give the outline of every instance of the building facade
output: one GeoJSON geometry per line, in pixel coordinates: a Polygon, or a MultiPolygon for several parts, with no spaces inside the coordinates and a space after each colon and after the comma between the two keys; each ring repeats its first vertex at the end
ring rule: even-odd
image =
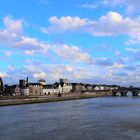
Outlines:
{"type": "Polygon", "coordinates": [[[3,93],[3,81],[1,77],[0,79],[0,95],[4,94],[3,93]]]}

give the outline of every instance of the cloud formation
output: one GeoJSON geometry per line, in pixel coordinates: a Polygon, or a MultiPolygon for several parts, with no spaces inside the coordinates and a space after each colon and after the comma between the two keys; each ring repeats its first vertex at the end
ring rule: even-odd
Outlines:
{"type": "Polygon", "coordinates": [[[140,49],[128,48],[126,48],[126,50],[130,55],[132,58],[132,60],[139,61],[140,59],[140,54],[139,56],[140,52],[140,49]]]}
{"type": "Polygon", "coordinates": [[[13,18],[8,16],[6,16],[5,18],[4,16],[3,22],[5,27],[4,29],[0,29],[0,43],[8,44],[9,46],[12,45],[13,45],[13,43],[19,40],[20,40],[20,36],[22,32],[23,26],[23,20],[13,20],[13,18]]]}
{"type": "Polygon", "coordinates": [[[20,49],[25,51],[25,54],[33,54],[34,52],[47,53],[48,49],[51,46],[48,44],[44,43],[40,41],[35,38],[27,37],[29,36],[24,36],[23,31],[24,21],[21,19],[15,20],[11,17],[7,16],[5,18],[4,16],[3,22],[5,27],[4,29],[0,29],[0,43],[8,46],[13,48],[20,49]]]}
{"type": "Polygon", "coordinates": [[[33,77],[38,79],[42,79],[46,78],[47,74],[46,73],[42,71],[43,72],[38,73],[34,73],[33,76],[33,77]]]}
{"type": "Polygon", "coordinates": [[[42,30],[41,28],[42,32],[46,33],[55,32],[62,32],[66,31],[70,30],[68,31],[73,31],[78,29],[86,25],[86,19],[82,19],[79,17],[74,17],[68,16],[59,18],[55,16],[49,18],[49,23],[50,21],[51,26],[47,28],[42,28],[42,30]]]}
{"type": "Polygon", "coordinates": [[[124,17],[120,14],[116,12],[110,11],[105,15],[101,16],[98,21],[94,20],[87,19],[83,19],[78,17],[63,17],[59,18],[55,17],[52,17],[49,19],[51,27],[43,28],[42,31],[46,33],[54,33],[58,32],[62,33],[62,32],[70,30],[77,31],[77,30],[83,32],[91,34],[94,36],[113,36],[124,35],[129,36],[130,39],[127,41],[126,42],[127,45],[136,44],[136,43],[140,43],[140,18],[138,17],[133,19],[128,17],[124,17]]]}
{"type": "MultiPolygon", "coordinates": [[[[51,53],[58,59],[56,64],[51,64],[35,62],[36,63],[30,62],[30,64],[23,64],[23,67],[18,68],[14,68],[9,66],[6,73],[0,73],[0,77],[10,77],[10,80],[17,80],[20,78],[24,78],[26,75],[35,80],[41,78],[50,79],[55,81],[61,78],[67,78],[71,80],[75,79],[75,81],[95,81],[99,79],[103,81],[110,82],[118,82],[122,80],[122,84],[126,83],[128,82],[127,78],[129,78],[133,81],[138,81],[139,73],[139,66],[137,63],[140,58],[139,56],[140,50],[132,48],[126,48],[126,50],[133,59],[136,60],[135,64],[130,65],[128,64],[119,62],[112,58],[103,57],[99,57],[95,58],[85,51],[80,47],[76,45],[63,44],[51,43],[47,43],[40,40],[35,37],[29,37],[24,34],[24,20],[21,19],[15,20],[11,17],[6,16],[3,21],[5,27],[0,29],[0,43],[6,45],[10,48],[16,49],[22,51],[27,55],[33,55],[26,57],[32,57],[35,52],[42,57],[42,53],[46,62],[46,54],[51,53]],[[63,59],[63,63],[59,63],[59,58],[63,59]],[[110,79],[107,78],[110,77],[110,79]]],[[[54,17],[50,18],[50,27],[45,28],[47,32],[56,32],[77,31],[85,32],[97,37],[102,36],[112,36],[125,35],[129,36],[130,40],[128,40],[126,44],[140,43],[140,36],[139,32],[140,28],[140,21],[139,17],[133,19],[128,17],[124,17],[120,14],[116,12],[110,11],[105,15],[101,16],[98,20],[93,20],[77,17],[60,17],[62,18],[54,17]]],[[[5,56],[12,56],[12,51],[5,51],[5,56]]],[[[115,52],[116,56],[120,56],[120,51],[115,52]]]]}
{"type": "Polygon", "coordinates": [[[0,76],[1,78],[5,78],[8,77],[7,73],[0,72],[0,76]]]}
{"type": "Polygon", "coordinates": [[[126,7],[126,12],[128,13],[132,13],[136,11],[140,11],[139,10],[140,1],[138,0],[103,0],[102,4],[103,4],[107,6],[122,6],[122,5],[126,7]]]}
{"type": "Polygon", "coordinates": [[[89,63],[91,58],[90,59],[90,55],[88,53],[84,52],[77,46],[71,45],[73,46],[69,46],[65,44],[63,45],[59,45],[55,47],[54,48],[55,53],[59,56],[67,60],[74,62],[78,62],[89,63]]]}

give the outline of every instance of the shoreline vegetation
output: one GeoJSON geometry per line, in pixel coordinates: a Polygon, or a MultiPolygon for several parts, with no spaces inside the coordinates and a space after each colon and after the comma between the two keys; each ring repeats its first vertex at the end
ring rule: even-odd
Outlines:
{"type": "Polygon", "coordinates": [[[40,103],[55,102],[62,101],[73,100],[82,99],[93,98],[105,96],[109,96],[109,94],[105,92],[98,94],[96,93],[76,94],[71,94],[63,95],[60,97],[56,96],[58,95],[48,96],[6,96],[0,97],[0,106],[7,106],[14,105],[29,104],[40,103]]]}

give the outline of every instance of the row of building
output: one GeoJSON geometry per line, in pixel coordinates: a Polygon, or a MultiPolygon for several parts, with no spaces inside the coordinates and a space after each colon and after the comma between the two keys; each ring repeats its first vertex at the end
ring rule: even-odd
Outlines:
{"type": "Polygon", "coordinates": [[[68,83],[68,80],[66,79],[60,79],[60,81],[53,84],[47,84],[45,80],[41,79],[35,83],[31,83],[28,81],[28,77],[26,80],[24,79],[19,80],[19,84],[8,86],[10,85],[4,85],[1,77],[0,80],[0,94],[3,95],[47,95],[62,94],[75,93],[88,92],[86,91],[90,92],[104,90],[111,90],[115,88],[118,88],[118,86],[114,85],[95,85],[80,83],[68,83]]]}

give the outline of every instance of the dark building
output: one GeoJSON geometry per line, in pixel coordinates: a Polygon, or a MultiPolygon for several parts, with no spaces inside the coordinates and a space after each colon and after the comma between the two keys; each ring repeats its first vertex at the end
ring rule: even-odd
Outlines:
{"type": "Polygon", "coordinates": [[[3,81],[1,77],[0,79],[0,95],[4,94],[3,93],[3,81]]]}
{"type": "Polygon", "coordinates": [[[12,95],[12,86],[6,85],[4,87],[4,95],[12,95]]]}
{"type": "Polygon", "coordinates": [[[20,87],[24,87],[28,86],[28,76],[26,80],[23,79],[19,80],[19,85],[20,87]]]}
{"type": "Polygon", "coordinates": [[[21,87],[25,87],[27,82],[25,81],[27,80],[22,79],[20,80],[19,81],[19,86],[21,87]]]}
{"type": "Polygon", "coordinates": [[[60,83],[61,87],[63,87],[67,85],[68,85],[68,80],[66,79],[60,79],[60,83]]]}
{"type": "Polygon", "coordinates": [[[60,84],[63,83],[67,84],[68,82],[68,80],[66,79],[60,79],[60,84]]]}

